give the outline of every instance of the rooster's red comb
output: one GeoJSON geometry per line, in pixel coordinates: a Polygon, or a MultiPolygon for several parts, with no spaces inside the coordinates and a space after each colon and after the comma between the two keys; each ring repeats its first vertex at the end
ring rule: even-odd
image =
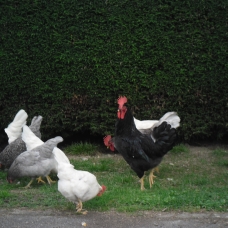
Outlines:
{"type": "Polygon", "coordinates": [[[127,98],[124,96],[120,96],[117,101],[117,102],[119,105],[120,110],[126,102],[127,104],[127,98]]]}
{"type": "Polygon", "coordinates": [[[109,146],[109,142],[111,139],[111,135],[108,135],[103,138],[103,139],[105,146],[109,146]]]}

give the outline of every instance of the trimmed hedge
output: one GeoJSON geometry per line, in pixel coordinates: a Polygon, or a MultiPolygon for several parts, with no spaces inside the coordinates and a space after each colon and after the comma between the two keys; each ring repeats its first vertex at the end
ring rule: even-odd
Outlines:
{"type": "Polygon", "coordinates": [[[165,112],[173,110],[177,111],[181,118],[180,136],[184,140],[211,138],[223,138],[227,136],[228,117],[227,113],[228,101],[228,68],[227,59],[228,42],[227,36],[228,2],[224,0],[214,1],[197,1],[191,0],[175,1],[130,1],[104,0],[90,1],[58,0],[51,2],[42,0],[24,1],[14,1],[8,0],[0,5],[1,17],[0,21],[1,29],[0,72],[1,82],[0,105],[0,115],[1,131],[5,128],[19,109],[24,108],[29,115],[29,122],[34,115],[42,115],[44,119],[42,126],[43,134],[47,137],[60,133],[66,136],[70,134],[88,132],[92,135],[104,135],[108,133],[113,133],[116,115],[116,100],[119,95],[126,95],[136,117],[140,119],[159,119],[165,112]]]}

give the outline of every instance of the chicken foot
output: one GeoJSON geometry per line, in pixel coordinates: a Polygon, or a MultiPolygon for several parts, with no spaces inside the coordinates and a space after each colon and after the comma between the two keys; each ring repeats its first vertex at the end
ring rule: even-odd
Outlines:
{"type": "Polygon", "coordinates": [[[26,189],[31,187],[29,186],[33,183],[34,179],[33,177],[30,182],[24,187],[26,189]]]}
{"type": "Polygon", "coordinates": [[[78,200],[77,206],[76,207],[77,213],[82,213],[80,214],[86,215],[88,211],[87,211],[83,209],[82,210],[83,205],[81,200],[78,200]]]}
{"type": "Polygon", "coordinates": [[[149,180],[150,188],[151,188],[154,182],[153,178],[157,177],[153,174],[155,170],[157,167],[153,169],[152,169],[149,175],[149,180]]]}
{"type": "MultiPolygon", "coordinates": [[[[32,180],[23,188],[27,188],[26,189],[31,187],[32,182],[33,184],[34,178],[30,179],[32,180]]],[[[41,183],[45,183],[42,179],[41,175],[40,177],[39,177],[36,179],[38,183],[43,182],[41,183]]]]}
{"type": "Polygon", "coordinates": [[[41,176],[36,179],[38,183],[45,183],[45,181],[43,181],[41,176]]]}
{"type": "Polygon", "coordinates": [[[51,185],[51,184],[56,182],[57,181],[53,181],[49,176],[46,176],[46,178],[49,184],[51,185]]]}
{"type": "MultiPolygon", "coordinates": [[[[51,184],[56,182],[57,181],[53,181],[49,176],[46,176],[46,178],[49,184],[51,185],[51,184]]],[[[45,183],[45,181],[43,181],[41,176],[37,178],[37,182],[40,183],[45,183]]]]}

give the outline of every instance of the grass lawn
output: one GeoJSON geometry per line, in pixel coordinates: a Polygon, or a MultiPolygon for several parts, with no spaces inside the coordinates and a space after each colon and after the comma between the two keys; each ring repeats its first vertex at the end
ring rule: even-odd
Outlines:
{"type": "MultiPolygon", "coordinates": [[[[145,178],[146,191],[141,191],[138,177],[130,168],[120,155],[110,153],[108,149],[106,154],[98,152],[100,147],[88,145],[76,144],[64,149],[75,169],[84,170],[88,171],[96,175],[100,184],[106,185],[107,191],[101,196],[84,203],[84,208],[88,210],[95,210],[100,211],[115,210],[121,212],[131,212],[143,210],[164,211],[170,211],[174,210],[179,211],[193,212],[205,210],[206,211],[228,211],[228,151],[223,149],[212,149],[204,147],[190,147],[182,145],[177,146],[165,156],[159,167],[159,173],[155,173],[156,177],[155,182],[150,190],[148,177],[145,178]],[[81,150],[81,153],[77,152],[81,150]]],[[[30,189],[22,188],[31,180],[28,178],[22,178],[19,183],[8,184],[6,180],[6,172],[0,170],[0,208],[11,208],[54,209],[74,211],[76,206],[68,201],[57,191],[57,183],[50,186],[47,184],[38,184],[34,181],[30,189]]],[[[57,181],[57,177],[54,174],[50,176],[57,181]]]]}

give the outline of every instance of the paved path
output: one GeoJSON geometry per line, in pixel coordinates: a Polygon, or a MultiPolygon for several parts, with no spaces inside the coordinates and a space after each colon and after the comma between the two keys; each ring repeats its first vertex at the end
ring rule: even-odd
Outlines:
{"type": "Polygon", "coordinates": [[[142,212],[132,215],[123,213],[109,212],[99,212],[89,211],[87,215],[77,215],[72,212],[52,211],[41,211],[18,209],[9,209],[11,210],[0,209],[0,228],[33,228],[31,227],[40,228],[78,228],[82,227],[101,228],[122,228],[126,227],[137,228],[182,228],[191,228],[195,227],[200,228],[213,228],[228,227],[228,213],[185,213],[151,212],[142,212]]]}

